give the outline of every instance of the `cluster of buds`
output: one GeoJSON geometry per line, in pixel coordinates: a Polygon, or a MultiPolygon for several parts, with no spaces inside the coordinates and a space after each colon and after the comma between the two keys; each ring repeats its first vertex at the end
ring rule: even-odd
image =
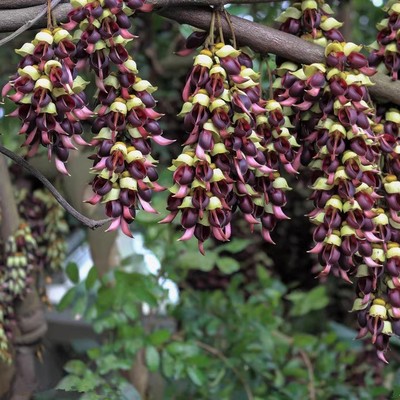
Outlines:
{"type": "Polygon", "coordinates": [[[48,191],[41,189],[37,189],[32,192],[23,189],[18,191],[17,195],[18,209],[19,213],[29,225],[37,244],[36,261],[36,265],[41,271],[50,273],[61,268],[65,259],[67,247],[66,240],[69,230],[65,217],[65,211],[48,191]]]}
{"type": "Polygon", "coordinates": [[[71,31],[75,31],[75,37],[79,39],[77,46],[76,58],[85,60],[89,59],[91,67],[95,70],[97,75],[101,78],[106,77],[109,73],[109,62],[117,64],[123,59],[129,57],[125,47],[126,41],[135,38],[129,31],[131,24],[130,18],[138,10],[145,12],[151,11],[152,7],[143,0],[71,0],[71,4],[73,9],[68,15],[69,21],[63,25],[64,29],[71,31]]]}
{"type": "Polygon", "coordinates": [[[5,315],[3,309],[3,305],[0,301],[0,362],[7,363],[5,364],[10,364],[12,361],[12,357],[10,353],[9,344],[8,338],[6,332],[6,322],[5,315]]]}
{"type": "MultiPolygon", "coordinates": [[[[275,74],[276,78],[273,85],[274,91],[274,97],[284,108],[284,112],[290,119],[292,125],[289,129],[291,133],[300,142],[301,146],[296,155],[303,165],[307,166],[315,154],[311,146],[304,142],[304,138],[309,132],[314,130],[317,123],[323,116],[330,100],[325,94],[325,88],[328,82],[325,75],[326,69],[325,64],[299,65],[284,60],[278,64],[275,74]]],[[[333,12],[328,4],[324,4],[323,1],[304,0],[286,9],[276,20],[281,23],[279,29],[286,32],[325,47],[330,40],[344,41],[343,37],[338,29],[343,25],[332,17],[333,12]]]]}
{"type": "Polygon", "coordinates": [[[324,93],[327,82],[325,74],[326,68],[323,64],[317,63],[306,65],[300,67],[294,63],[286,61],[277,67],[276,71],[276,78],[273,84],[274,92],[274,99],[280,104],[288,121],[287,127],[290,134],[296,142],[303,142],[301,148],[296,151],[292,149],[296,146],[286,146],[293,157],[292,169],[287,171],[291,173],[297,172],[300,162],[304,165],[307,165],[313,156],[312,149],[304,144],[304,136],[311,130],[313,130],[318,121],[321,117],[325,108],[327,99],[324,93]]]}
{"type": "Polygon", "coordinates": [[[1,287],[2,291],[8,294],[13,299],[23,297],[26,293],[28,286],[30,276],[35,266],[37,248],[37,244],[31,233],[29,225],[23,222],[13,236],[12,234],[4,244],[4,256],[3,265],[0,276],[1,280],[1,287]]]}
{"type": "MultiPolygon", "coordinates": [[[[253,69],[251,57],[243,51],[237,50],[233,46],[220,42],[204,49],[195,57],[193,67],[188,76],[183,92],[184,104],[180,115],[184,120],[184,128],[189,135],[182,152],[177,159],[173,161],[174,181],[168,201],[169,215],[161,222],[170,222],[180,213],[182,226],[185,231],[180,240],[187,240],[195,235],[199,244],[199,250],[203,253],[203,242],[211,236],[221,241],[228,241],[231,235],[231,221],[233,213],[237,209],[241,211],[252,229],[261,222],[264,239],[271,241],[269,233],[275,225],[277,219],[287,218],[280,209],[286,203],[285,190],[290,189],[285,181],[273,167],[281,155],[284,160],[286,152],[279,147],[279,143],[286,142],[288,138],[283,126],[286,121],[277,102],[264,102],[260,97],[259,75],[253,69]]],[[[292,160],[288,154],[287,165],[291,164],[292,160]]]]}
{"type": "Polygon", "coordinates": [[[11,115],[20,118],[23,123],[19,133],[27,136],[24,145],[29,147],[28,155],[33,156],[41,145],[47,148],[49,160],[54,157],[57,169],[64,174],[68,174],[65,165],[68,159],[70,149],[75,149],[72,140],[81,145],[87,144],[82,138],[82,121],[91,117],[92,113],[86,106],[86,99],[83,91],[87,83],[77,73],[73,57],[76,51],[71,36],[66,29],[57,28],[52,30],[45,29],[36,34],[35,38],[31,43],[26,43],[16,52],[23,57],[18,66],[18,71],[5,86],[2,91],[3,98],[9,93],[8,98],[19,106],[11,115]]]}
{"type": "Polygon", "coordinates": [[[333,12],[330,6],[320,1],[312,0],[305,0],[293,4],[289,7],[277,18],[277,22],[281,23],[279,29],[283,31],[302,38],[306,40],[325,47],[329,41],[344,41],[344,38],[338,29],[344,24],[332,17],[333,12]]]}
{"type": "Polygon", "coordinates": [[[356,70],[351,60],[358,57],[360,48],[356,45],[333,42],[326,47],[326,53],[328,69],[326,73],[328,87],[325,92],[330,108],[325,108],[323,117],[312,132],[304,140],[314,147],[315,155],[310,165],[316,171],[314,180],[312,197],[315,209],[310,215],[311,221],[317,226],[314,232],[314,239],[317,244],[311,252],[318,253],[320,263],[324,268],[322,274],[327,275],[332,268],[336,274],[349,281],[348,274],[354,273],[361,261],[372,267],[376,264],[370,260],[372,252],[372,243],[379,241],[374,234],[376,228],[373,219],[376,215],[373,209],[379,196],[376,189],[380,186],[378,162],[379,154],[376,137],[371,127],[372,123],[373,110],[368,104],[367,86],[371,84],[368,77],[356,70]]]}
{"type": "Polygon", "coordinates": [[[379,358],[386,362],[385,355],[391,334],[400,334],[400,272],[399,219],[400,203],[400,170],[399,159],[400,149],[397,143],[400,115],[396,109],[382,106],[377,112],[371,107],[367,88],[371,83],[368,77],[376,71],[371,66],[380,65],[396,79],[399,66],[397,50],[398,2],[390,1],[387,6],[389,16],[377,26],[380,31],[372,53],[368,59],[360,53],[360,48],[350,43],[343,43],[343,36],[336,30],[342,25],[328,15],[332,12],[327,5],[306,0],[289,8],[279,19],[282,24],[280,29],[326,47],[326,70],[319,69],[325,76],[315,80],[322,83],[319,91],[304,84],[308,66],[300,68],[285,62],[277,71],[279,76],[275,86],[275,98],[284,106],[291,106],[285,111],[295,128],[302,147],[301,162],[314,170],[313,198],[315,210],[310,213],[310,219],[316,226],[313,236],[316,244],[311,252],[316,253],[323,268],[322,276],[332,271],[349,282],[351,276],[356,276],[356,299],[352,310],[357,311],[360,330],[358,338],[370,333],[379,358]],[[320,97],[310,99],[312,107],[294,93],[302,93],[304,86],[320,97]],[[303,82],[297,83],[300,76],[303,82]]]}
{"type": "Polygon", "coordinates": [[[156,102],[152,95],[156,89],[147,81],[139,78],[136,63],[126,50],[126,46],[134,37],[129,31],[131,24],[129,17],[137,10],[146,11],[150,9],[142,0],[112,0],[103,2],[83,0],[71,2],[75,8],[69,15],[69,22],[63,26],[68,29],[79,28],[76,33],[78,40],[76,58],[89,60],[90,66],[96,75],[97,97],[98,105],[92,131],[96,135],[91,143],[96,147],[96,153],[91,157],[94,161],[92,173],[96,175],[92,182],[93,196],[87,201],[92,204],[105,203],[106,214],[113,220],[108,230],[116,230],[119,226],[126,235],[132,236],[128,225],[135,219],[137,209],[141,208],[148,212],[155,212],[150,203],[153,191],[164,190],[157,182],[156,162],[151,155],[151,143],[150,139],[161,145],[172,143],[162,137],[162,131],[158,122],[161,115],[154,110],[156,102]]]}
{"type": "Polygon", "coordinates": [[[14,318],[14,310],[13,305],[15,300],[23,298],[29,287],[32,273],[35,267],[37,244],[31,233],[29,226],[25,223],[21,223],[17,231],[2,244],[2,258],[0,261],[0,360],[7,362],[11,362],[11,356],[9,352],[8,342],[8,338],[14,318]]]}
{"type": "Polygon", "coordinates": [[[377,28],[379,32],[377,36],[377,40],[372,44],[370,46],[372,50],[368,58],[370,65],[375,66],[377,70],[390,75],[394,81],[399,79],[398,75],[400,68],[400,56],[399,51],[400,45],[398,31],[400,27],[400,3],[396,0],[389,0],[384,9],[388,16],[377,24],[377,28]]]}

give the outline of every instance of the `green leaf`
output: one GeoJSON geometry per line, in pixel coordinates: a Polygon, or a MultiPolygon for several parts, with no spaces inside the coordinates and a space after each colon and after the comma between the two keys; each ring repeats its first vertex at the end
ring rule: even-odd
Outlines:
{"type": "Polygon", "coordinates": [[[165,329],[160,329],[156,331],[151,333],[148,337],[148,341],[154,346],[159,346],[163,344],[169,340],[171,336],[171,332],[169,330],[165,329]]]}
{"type": "Polygon", "coordinates": [[[96,267],[94,266],[92,266],[87,276],[85,283],[86,289],[89,290],[93,287],[96,282],[98,278],[98,272],[96,267]]]}
{"type": "Polygon", "coordinates": [[[65,364],[64,369],[67,372],[71,374],[76,374],[74,375],[82,376],[85,372],[87,369],[87,367],[85,363],[84,363],[80,360],[70,360],[65,364]]]}
{"type": "Polygon", "coordinates": [[[125,382],[121,384],[120,389],[120,390],[122,394],[122,399],[120,400],[141,400],[141,397],[139,393],[135,388],[134,386],[126,382],[125,382]]]}
{"type": "Polygon", "coordinates": [[[127,317],[132,320],[136,320],[137,319],[139,315],[138,306],[137,304],[130,302],[125,303],[122,308],[127,317]]]}
{"type": "Polygon", "coordinates": [[[220,257],[222,258],[217,258],[216,262],[218,267],[221,271],[222,272],[226,274],[231,274],[239,270],[240,269],[240,265],[238,261],[232,258],[228,257],[220,257]]]}
{"type": "Polygon", "coordinates": [[[198,269],[204,271],[211,271],[215,265],[216,259],[216,254],[212,252],[208,252],[203,256],[199,255],[197,249],[193,251],[189,251],[179,255],[179,266],[185,269],[198,269]]]}
{"type": "Polygon", "coordinates": [[[146,363],[148,367],[151,372],[155,372],[158,371],[160,364],[160,356],[158,351],[157,350],[154,346],[147,346],[145,350],[145,355],[146,363]]]}
{"type": "Polygon", "coordinates": [[[64,294],[63,298],[62,298],[57,306],[58,311],[62,311],[72,304],[75,298],[77,293],[77,289],[76,287],[72,287],[64,294]]]}
{"type": "Polygon", "coordinates": [[[70,262],[67,266],[65,271],[68,278],[75,284],[79,283],[79,271],[78,267],[76,263],[70,262]]]}
{"type": "Polygon", "coordinates": [[[225,251],[232,253],[238,253],[244,250],[250,245],[251,241],[247,239],[236,239],[235,237],[235,239],[225,244],[220,246],[216,249],[218,252],[225,251]]]}
{"type": "Polygon", "coordinates": [[[80,377],[74,375],[70,375],[65,377],[60,381],[56,387],[56,389],[60,390],[69,391],[76,391],[82,380],[80,377]]]}
{"type": "Polygon", "coordinates": [[[326,292],[326,288],[323,286],[317,286],[308,292],[300,291],[294,291],[290,293],[286,296],[293,304],[293,308],[289,311],[291,316],[302,316],[307,314],[312,311],[322,309],[326,307],[329,303],[329,299],[326,292]]]}
{"type": "Polygon", "coordinates": [[[102,396],[95,393],[85,393],[78,399],[81,400],[102,400],[103,398],[102,396]]]}
{"type": "Polygon", "coordinates": [[[206,378],[201,370],[194,366],[191,366],[187,368],[187,372],[189,377],[194,384],[198,386],[200,386],[204,385],[206,378]]]}
{"type": "Polygon", "coordinates": [[[312,347],[316,345],[318,341],[317,337],[307,334],[297,334],[293,336],[293,346],[303,348],[312,347]]]}

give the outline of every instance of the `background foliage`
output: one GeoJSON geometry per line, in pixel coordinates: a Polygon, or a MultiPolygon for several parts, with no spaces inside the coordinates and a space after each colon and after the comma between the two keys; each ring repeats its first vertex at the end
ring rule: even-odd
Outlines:
{"type": "MultiPolygon", "coordinates": [[[[80,282],[76,264],[68,264],[66,272],[73,285],[59,305],[59,310],[72,309],[75,314],[91,323],[99,338],[98,342],[64,366],[66,375],[56,388],[60,391],[79,393],[81,399],[140,399],[139,395],[130,382],[128,373],[137,354],[142,354],[154,381],[161,375],[166,399],[318,399],[368,399],[389,398],[396,390],[400,371],[398,348],[393,345],[390,365],[382,370],[369,346],[353,339],[357,332],[343,325],[356,326],[348,315],[353,295],[345,284],[333,278],[320,286],[312,270],[315,260],[305,253],[312,241],[305,217],[307,210],[304,201],[309,193],[303,182],[293,182],[299,189],[289,195],[288,211],[293,219],[278,226],[275,232],[276,246],[266,245],[256,236],[249,238],[246,229],[237,224],[235,238],[229,243],[221,245],[209,244],[204,257],[199,257],[196,242],[176,243],[179,234],[174,227],[155,224],[162,216],[138,215],[136,229],[143,235],[145,245],[158,257],[161,267],[157,275],[140,273],[138,266],[145,261],[138,255],[123,261],[120,267],[100,277],[94,266],[85,280],[80,282]],[[178,304],[168,304],[166,291],[161,284],[168,278],[178,285],[180,292],[178,304]]],[[[183,141],[183,129],[175,116],[180,108],[180,91],[188,68],[192,60],[191,56],[180,58],[171,54],[179,49],[191,30],[189,26],[178,26],[154,14],[143,16],[137,25],[141,40],[137,46],[137,62],[143,74],[158,86],[158,110],[167,115],[163,120],[166,137],[177,139],[175,147],[158,149],[162,170],[168,166],[168,160],[176,155],[183,141]]],[[[382,16],[378,2],[351,0],[333,3],[339,13],[338,19],[350,21],[346,39],[365,44],[371,43],[376,35],[375,24],[382,16]]],[[[234,15],[244,16],[269,25],[288,2],[267,4],[230,6],[229,11],[234,15]]],[[[33,34],[29,31],[7,46],[0,47],[0,57],[9,61],[0,65],[1,84],[5,83],[18,59],[11,49],[20,47],[33,34]]],[[[18,121],[4,117],[0,122],[1,141],[9,148],[17,150],[22,141],[16,136],[18,121]]],[[[159,195],[154,206],[162,211],[166,199],[159,195]]],[[[37,400],[49,398],[49,393],[36,395],[37,400]]]]}

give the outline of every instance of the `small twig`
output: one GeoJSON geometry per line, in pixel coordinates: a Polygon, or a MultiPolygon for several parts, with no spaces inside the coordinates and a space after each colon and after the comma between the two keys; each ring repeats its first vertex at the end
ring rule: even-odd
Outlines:
{"type": "Polygon", "coordinates": [[[307,353],[302,350],[299,350],[300,355],[307,369],[308,373],[309,381],[308,386],[309,396],[310,400],[315,400],[317,399],[316,395],[315,384],[315,380],[313,367],[310,359],[307,354],[307,353]]]}
{"type": "Polygon", "coordinates": [[[267,69],[268,78],[269,82],[269,97],[272,101],[273,97],[273,76],[269,63],[269,57],[268,55],[265,61],[267,69]]]}
{"type": "Polygon", "coordinates": [[[85,216],[80,213],[65,200],[64,198],[50,182],[47,178],[42,175],[41,172],[32,166],[24,159],[13,152],[4,147],[0,145],[0,152],[6,156],[11,159],[16,163],[24,168],[31,174],[35,177],[51,192],[54,197],[65,210],[82,223],[86,226],[92,229],[95,229],[103,225],[112,221],[112,218],[109,218],[101,220],[93,220],[85,216]]]}
{"type": "Polygon", "coordinates": [[[238,370],[234,367],[231,364],[224,354],[219,350],[218,349],[200,341],[195,341],[196,345],[205,350],[211,354],[217,357],[229,368],[230,368],[237,377],[242,384],[247,396],[248,400],[254,400],[254,396],[249,386],[238,370]]]}
{"type": "Polygon", "coordinates": [[[230,16],[230,15],[224,7],[224,14],[227,22],[229,26],[231,31],[233,47],[234,47],[236,50],[237,46],[236,38],[234,30],[230,16]]]}
{"type": "Polygon", "coordinates": [[[52,28],[52,18],[51,11],[52,7],[51,0],[47,0],[47,29],[51,30],[52,28]]]}
{"type": "MultiPolygon", "coordinates": [[[[48,13],[48,15],[51,15],[51,9],[52,9],[59,4],[63,0],[53,0],[49,3],[32,19],[27,22],[14,32],[8,36],[0,40],[0,46],[1,46],[7,43],[17,37],[24,32],[29,29],[45,15],[48,13]]],[[[51,16],[50,18],[50,26],[51,24],[51,16]]],[[[49,21],[48,24],[49,26],[49,21]]]]}
{"type": "Polygon", "coordinates": [[[221,17],[220,13],[221,14],[220,10],[216,10],[217,20],[219,32],[220,40],[220,42],[225,43],[224,38],[222,26],[221,17]]]}
{"type": "MultiPolygon", "coordinates": [[[[303,350],[299,349],[298,351],[307,369],[308,373],[309,383],[308,382],[309,398],[311,400],[317,400],[316,394],[315,383],[315,377],[313,368],[312,363],[307,353],[303,350]]],[[[272,335],[288,344],[288,345],[293,346],[293,342],[294,342],[293,338],[281,332],[277,331],[272,331],[272,335]]]]}

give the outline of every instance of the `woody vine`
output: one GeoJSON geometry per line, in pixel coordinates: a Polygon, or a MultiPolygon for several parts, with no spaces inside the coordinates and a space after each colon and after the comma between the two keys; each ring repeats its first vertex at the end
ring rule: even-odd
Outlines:
{"type": "MultiPolygon", "coordinates": [[[[57,25],[48,1],[47,27],[16,51],[21,57],[17,70],[3,89],[2,95],[15,103],[15,111],[9,116],[21,119],[21,134],[30,157],[44,147],[59,173],[67,175],[69,154],[78,146],[91,146],[93,159],[90,204],[104,203],[106,219],[100,222],[84,220],[93,226],[109,223],[108,231],[120,229],[128,236],[132,236],[130,227],[138,212],[156,213],[151,203],[153,196],[165,189],[158,182],[157,162],[152,155],[152,142],[166,147],[172,143],[162,132],[159,121],[164,116],[157,112],[156,89],[150,82],[141,78],[135,59],[126,49],[128,42],[138,39],[129,31],[135,15],[161,8],[161,14],[179,21],[192,22],[205,30],[189,35],[184,53],[194,53],[193,63],[182,91],[182,108],[178,115],[186,132],[185,142],[180,155],[170,162],[173,175],[166,207],[169,213],[162,223],[179,222],[183,240],[197,239],[200,253],[204,253],[204,242],[208,240],[223,242],[236,239],[231,223],[234,218],[245,218],[250,232],[259,231],[266,242],[273,243],[273,230],[279,221],[285,219],[286,191],[291,190],[285,176],[310,174],[310,218],[315,246],[309,251],[318,257],[320,276],[332,274],[354,285],[356,294],[353,308],[359,323],[359,338],[369,334],[380,359],[385,362],[390,336],[400,334],[400,172],[398,138],[400,119],[398,88],[399,54],[396,35],[400,22],[400,2],[390,0],[385,7],[387,17],[380,22],[376,42],[367,47],[345,42],[331,8],[321,1],[307,0],[293,4],[278,17],[279,32],[259,30],[285,41],[289,34],[298,37],[281,48],[278,42],[262,45],[253,39],[247,43],[243,27],[250,23],[231,16],[218,3],[211,9],[183,9],[175,16],[168,2],[156,1],[147,4],[142,0],[72,0],[66,23],[57,25]],[[255,68],[255,51],[272,51],[278,55],[276,69],[263,77],[255,68]],[[96,103],[90,102],[84,91],[89,83],[96,86],[96,103]],[[82,137],[84,121],[90,121],[92,137],[89,144],[82,137]],[[90,83],[80,78],[80,70],[89,67],[93,79],[90,83]],[[288,48],[297,44],[311,51],[286,53],[288,48]],[[260,79],[269,81],[269,91],[263,91],[260,79]]],[[[13,315],[13,302],[26,296],[26,281],[33,274],[36,242],[24,223],[4,241],[1,281],[3,293],[0,317],[0,356],[8,360],[7,340],[13,315]]],[[[27,167],[18,157],[1,147],[1,152],[27,167]]],[[[65,200],[56,194],[57,199],[65,206],[65,200]]]]}

